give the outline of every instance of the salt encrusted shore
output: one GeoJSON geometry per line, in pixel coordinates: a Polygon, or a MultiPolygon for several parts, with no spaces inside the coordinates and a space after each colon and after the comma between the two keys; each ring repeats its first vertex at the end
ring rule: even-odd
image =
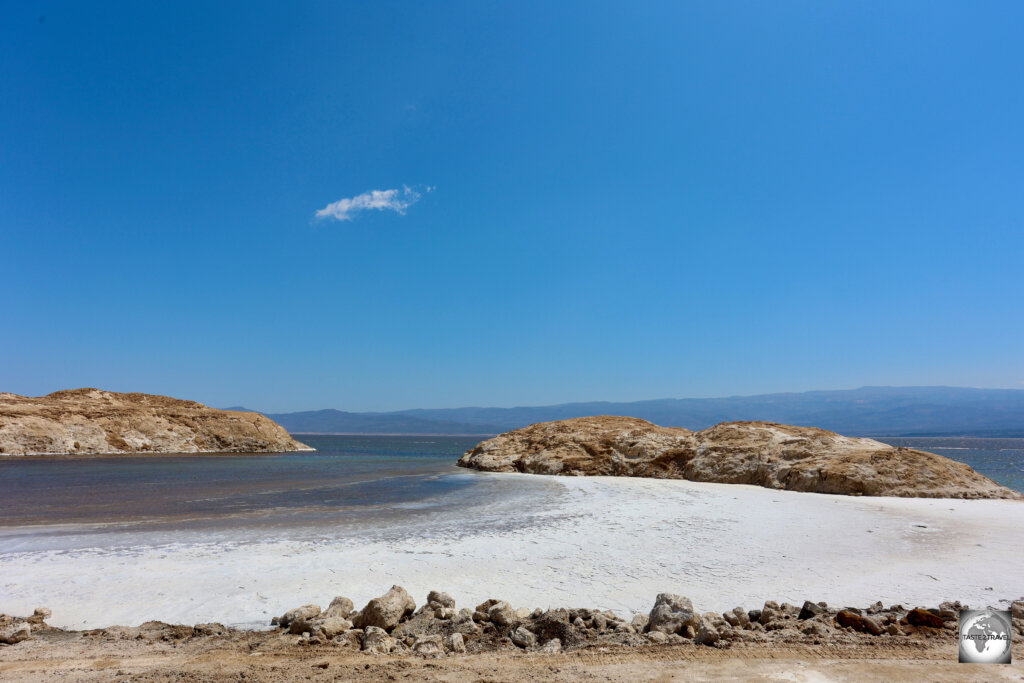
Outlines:
{"type": "Polygon", "coordinates": [[[722,612],[738,606],[757,607],[767,598],[797,605],[808,599],[839,605],[867,606],[873,603],[936,606],[947,599],[984,607],[1024,595],[1024,507],[1015,501],[848,497],[771,490],[752,486],[613,477],[559,478],[472,473],[506,482],[518,496],[464,509],[454,507],[426,520],[342,529],[326,526],[300,538],[286,530],[274,530],[274,538],[244,542],[216,535],[183,537],[169,532],[119,535],[112,530],[84,536],[77,547],[25,550],[30,529],[0,532],[0,612],[25,615],[41,604],[56,609],[51,623],[66,628],[85,629],[153,620],[190,624],[216,622],[247,628],[266,628],[271,618],[298,604],[344,594],[360,605],[394,582],[421,596],[442,586],[463,606],[479,605],[493,596],[532,609],[582,605],[627,617],[648,612],[655,594],[675,593],[688,596],[702,610],[722,612]]]}

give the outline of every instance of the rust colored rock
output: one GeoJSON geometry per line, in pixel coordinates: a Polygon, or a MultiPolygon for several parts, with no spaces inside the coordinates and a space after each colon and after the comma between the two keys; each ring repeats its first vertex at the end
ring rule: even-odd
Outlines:
{"type": "Polygon", "coordinates": [[[849,627],[861,632],[869,633],[873,635],[880,635],[883,631],[881,625],[871,617],[862,615],[846,610],[842,610],[836,616],[836,621],[840,626],[849,627]]]}
{"type": "Polygon", "coordinates": [[[910,624],[916,626],[926,626],[934,628],[942,628],[944,624],[944,618],[925,609],[917,608],[908,612],[907,619],[910,624]]]}

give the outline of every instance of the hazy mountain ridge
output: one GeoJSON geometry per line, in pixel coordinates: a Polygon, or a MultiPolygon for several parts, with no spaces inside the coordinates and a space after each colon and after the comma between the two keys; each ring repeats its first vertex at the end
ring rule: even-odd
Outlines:
{"type": "Polygon", "coordinates": [[[621,415],[641,418],[659,425],[701,430],[723,421],[764,420],[802,426],[813,426],[851,435],[902,436],[915,435],[1024,436],[1024,390],[945,387],[864,387],[852,390],[818,391],[697,399],[660,399],[630,402],[583,402],[546,406],[499,408],[414,409],[381,413],[362,413],[328,410],[266,414],[293,433],[491,434],[516,429],[532,423],[598,415],[621,415]]]}

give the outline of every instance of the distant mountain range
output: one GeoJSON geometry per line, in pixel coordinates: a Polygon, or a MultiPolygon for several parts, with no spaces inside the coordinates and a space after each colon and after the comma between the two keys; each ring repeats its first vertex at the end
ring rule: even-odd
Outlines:
{"type": "Polygon", "coordinates": [[[424,409],[367,413],[344,412],[332,409],[289,413],[264,413],[293,433],[410,434],[495,434],[538,422],[594,415],[622,415],[642,418],[660,425],[702,429],[722,421],[763,420],[825,428],[849,435],[895,436],[949,435],[1007,437],[1024,437],[1024,390],[944,387],[864,387],[860,389],[701,399],[661,399],[632,402],[591,402],[532,407],[424,409]]]}

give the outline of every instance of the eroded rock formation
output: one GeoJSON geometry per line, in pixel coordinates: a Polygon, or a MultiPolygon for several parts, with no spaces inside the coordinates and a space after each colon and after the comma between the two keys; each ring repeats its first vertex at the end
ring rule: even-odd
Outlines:
{"type": "Polygon", "coordinates": [[[132,453],[151,452],[176,453],[214,452],[274,452],[314,450],[294,440],[279,424],[257,413],[217,410],[195,402],[142,393],[118,393],[89,388],[56,392],[42,397],[28,397],[0,392],[0,455],[132,453]]]}
{"type": "Polygon", "coordinates": [[[683,479],[695,481],[756,485],[776,489],[851,495],[951,498],[1022,498],[1018,493],[1001,486],[962,463],[919,450],[893,447],[871,439],[847,437],[821,429],[764,422],[725,422],[702,431],[661,427],[635,417],[597,416],[535,424],[494,437],[466,452],[457,464],[484,471],[571,475],[607,475],[683,479]]]}

